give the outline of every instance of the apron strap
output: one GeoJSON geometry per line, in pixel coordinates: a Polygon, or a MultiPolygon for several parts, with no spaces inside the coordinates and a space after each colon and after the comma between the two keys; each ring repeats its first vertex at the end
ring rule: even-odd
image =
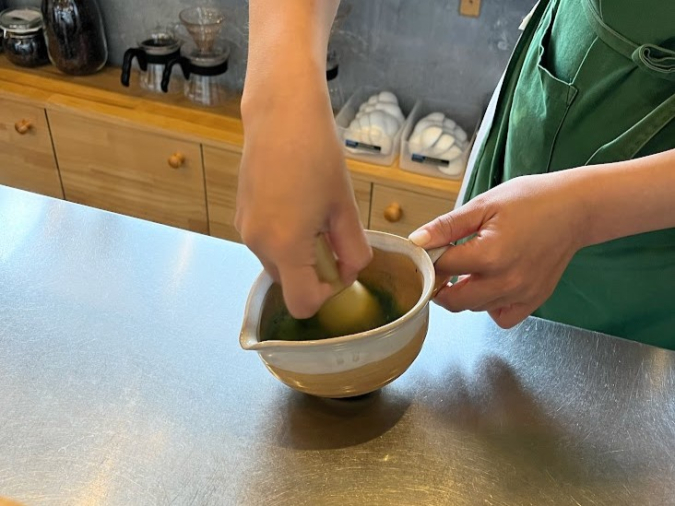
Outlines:
{"type": "Polygon", "coordinates": [[[652,112],[611,142],[599,148],[588,161],[585,165],[592,165],[610,163],[634,158],[647,143],[652,139],[675,118],[675,94],[662,103],[652,112]]]}
{"type": "Polygon", "coordinates": [[[584,12],[589,23],[599,38],[618,53],[631,60],[640,68],[659,78],[675,81],[675,51],[652,44],[639,45],[624,36],[605,23],[601,15],[597,10],[592,0],[582,0],[584,12]]]}

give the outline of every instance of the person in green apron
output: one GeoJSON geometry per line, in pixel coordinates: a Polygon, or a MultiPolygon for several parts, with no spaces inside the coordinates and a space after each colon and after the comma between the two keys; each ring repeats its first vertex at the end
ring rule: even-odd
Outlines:
{"type": "MultiPolygon", "coordinates": [[[[481,139],[475,145],[463,187],[462,206],[413,233],[410,239],[427,248],[459,241],[438,263],[440,274],[460,277],[439,292],[436,301],[450,310],[485,310],[503,327],[513,326],[530,314],[647,343],[675,349],[675,54],[675,3],[658,0],[542,0],[534,10],[511,59],[481,129],[481,139]]],[[[338,0],[287,0],[281,3],[250,0],[250,42],[248,68],[242,104],[245,144],[240,173],[236,223],[244,241],[283,288],[286,304],[294,317],[312,316],[332,291],[319,282],[313,269],[315,235],[326,232],[337,254],[344,283],[351,283],[370,258],[332,118],[325,82],[325,55],[328,36],[338,0]],[[276,54],[284,64],[275,67],[276,54]]]]}
{"type": "Polygon", "coordinates": [[[493,99],[491,125],[472,156],[472,166],[465,179],[462,203],[472,203],[412,234],[414,241],[431,246],[463,239],[466,234],[478,233],[477,241],[464,244],[445,257],[439,268],[453,274],[470,275],[439,293],[437,300],[450,310],[485,309],[505,328],[516,324],[529,314],[675,350],[675,100],[675,3],[656,0],[637,2],[629,0],[549,0],[538,4],[508,65],[500,92],[493,99]]]}

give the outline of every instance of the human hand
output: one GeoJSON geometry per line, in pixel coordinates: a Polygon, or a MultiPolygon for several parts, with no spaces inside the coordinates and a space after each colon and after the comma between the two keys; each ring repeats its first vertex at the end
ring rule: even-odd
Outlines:
{"type": "Polygon", "coordinates": [[[291,314],[297,318],[306,318],[314,315],[334,291],[329,284],[320,282],[315,271],[317,234],[326,232],[337,258],[341,280],[347,286],[351,285],[359,273],[370,261],[372,253],[364,234],[340,143],[338,139],[327,91],[309,84],[303,92],[289,93],[280,100],[269,96],[263,106],[242,107],[245,130],[245,141],[238,188],[236,226],[244,242],[258,257],[267,271],[282,287],[285,302],[291,314]]]}
{"type": "Polygon", "coordinates": [[[462,207],[440,217],[411,234],[410,239],[421,247],[430,248],[442,246],[476,234],[465,243],[450,248],[436,264],[437,276],[450,277],[459,275],[459,280],[442,288],[435,297],[435,302],[451,311],[487,311],[497,324],[504,328],[510,328],[529,316],[550,297],[572,257],[583,245],[581,229],[584,225],[585,208],[576,198],[575,180],[570,171],[557,173],[520,177],[505,183],[477,197],[462,207]]]}

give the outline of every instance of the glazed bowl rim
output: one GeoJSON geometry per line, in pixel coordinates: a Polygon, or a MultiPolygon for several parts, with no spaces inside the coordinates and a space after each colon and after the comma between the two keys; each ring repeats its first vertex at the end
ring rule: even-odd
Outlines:
{"type": "Polygon", "coordinates": [[[411,259],[423,276],[423,285],[422,292],[414,306],[399,318],[385,325],[367,331],[319,340],[294,341],[271,340],[259,342],[256,335],[262,313],[264,298],[273,282],[271,276],[264,270],[258,275],[252,286],[248,296],[245,308],[245,315],[240,334],[240,345],[245,350],[295,349],[328,347],[387,335],[408,323],[421,313],[431,300],[434,287],[435,278],[434,265],[426,250],[416,245],[408,239],[392,234],[380,231],[366,230],[366,235],[369,239],[368,243],[375,248],[384,251],[402,254],[411,259]],[[253,315],[251,310],[254,300],[261,290],[265,290],[263,301],[253,315]],[[404,246],[400,249],[387,249],[387,242],[392,240],[404,246]],[[375,239],[375,244],[371,243],[371,238],[375,239]]]}

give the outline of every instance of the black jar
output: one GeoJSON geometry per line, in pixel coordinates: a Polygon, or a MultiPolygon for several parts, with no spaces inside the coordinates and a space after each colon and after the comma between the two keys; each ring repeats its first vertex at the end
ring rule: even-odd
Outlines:
{"type": "Polygon", "coordinates": [[[64,73],[74,75],[85,75],[97,72],[106,64],[108,57],[108,48],[101,13],[96,0],[43,0],[42,6],[49,57],[54,65],[64,73]]]}
{"type": "Polygon", "coordinates": [[[49,63],[48,54],[44,36],[42,15],[39,10],[31,8],[22,8],[20,9],[9,9],[0,13],[0,28],[4,34],[2,42],[3,49],[9,61],[18,66],[27,67],[35,67],[49,63]]]}

